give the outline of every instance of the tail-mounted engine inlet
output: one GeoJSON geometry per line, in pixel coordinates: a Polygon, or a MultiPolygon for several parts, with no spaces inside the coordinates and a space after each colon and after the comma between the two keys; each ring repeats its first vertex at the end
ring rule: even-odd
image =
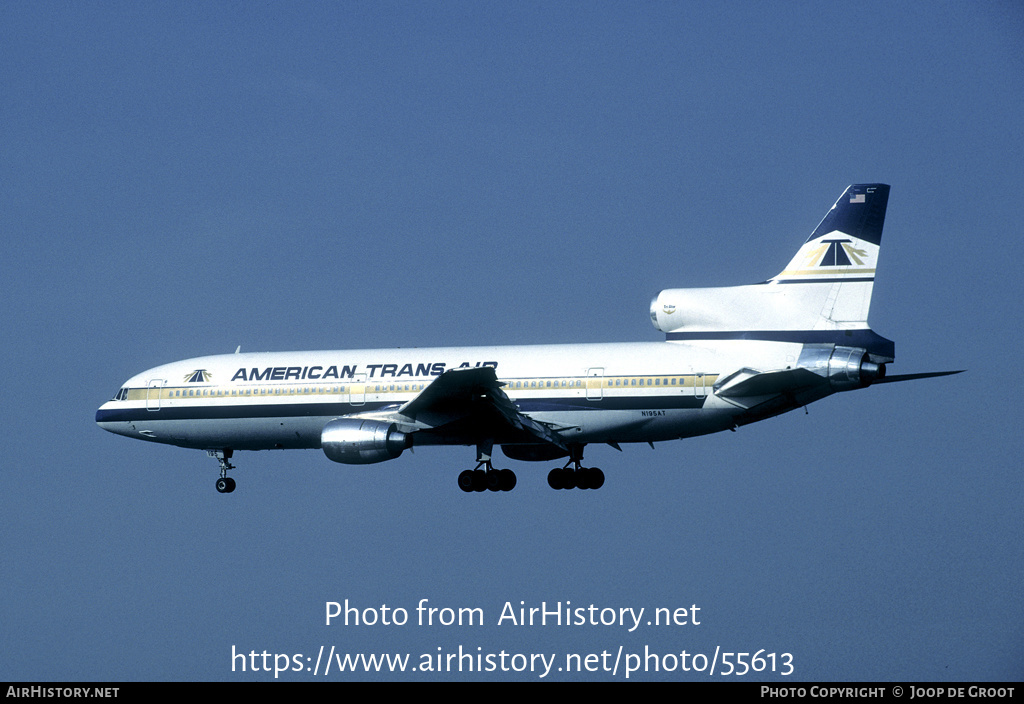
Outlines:
{"type": "Polygon", "coordinates": [[[883,378],[886,372],[885,364],[871,362],[867,351],[861,348],[828,345],[805,345],[800,357],[799,366],[807,369],[827,378],[833,391],[842,391],[865,387],[883,378]]]}

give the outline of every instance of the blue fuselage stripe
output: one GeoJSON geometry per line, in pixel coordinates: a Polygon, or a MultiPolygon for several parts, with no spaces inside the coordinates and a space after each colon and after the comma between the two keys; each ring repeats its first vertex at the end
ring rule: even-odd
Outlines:
{"type": "MultiPolygon", "coordinates": [[[[357,405],[346,403],[313,403],[297,404],[257,404],[165,406],[155,411],[143,408],[99,409],[96,414],[96,422],[140,422],[167,420],[183,420],[196,421],[220,419],[293,418],[310,417],[333,417],[356,413],[374,412],[386,407],[395,407],[394,402],[368,402],[357,405]]],[[[601,399],[565,398],[525,399],[516,403],[523,413],[601,410],[694,409],[702,407],[705,396],[660,396],[606,397],[601,399]]]]}

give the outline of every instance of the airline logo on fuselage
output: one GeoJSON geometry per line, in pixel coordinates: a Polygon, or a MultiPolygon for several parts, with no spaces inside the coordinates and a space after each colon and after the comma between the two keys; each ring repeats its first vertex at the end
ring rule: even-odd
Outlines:
{"type": "Polygon", "coordinates": [[[327,366],[239,368],[230,381],[269,381],[345,379],[353,381],[357,374],[365,374],[367,379],[396,378],[438,377],[448,369],[476,367],[498,367],[498,362],[489,361],[472,363],[466,362],[450,367],[443,362],[394,364],[367,364],[361,372],[358,365],[335,365],[327,366]]]}
{"type": "Polygon", "coordinates": [[[212,376],[208,371],[203,369],[193,371],[189,374],[185,375],[184,379],[186,383],[203,383],[211,381],[212,376]]]}

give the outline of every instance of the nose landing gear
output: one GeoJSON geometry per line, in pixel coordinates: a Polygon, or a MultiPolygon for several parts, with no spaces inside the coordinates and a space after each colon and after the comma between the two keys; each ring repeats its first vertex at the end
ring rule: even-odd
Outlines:
{"type": "Polygon", "coordinates": [[[236,468],[228,461],[232,456],[233,450],[229,448],[222,450],[207,450],[208,455],[217,459],[220,466],[220,475],[215,484],[216,488],[219,493],[230,493],[234,491],[236,487],[236,483],[234,479],[227,476],[227,470],[236,468]]]}

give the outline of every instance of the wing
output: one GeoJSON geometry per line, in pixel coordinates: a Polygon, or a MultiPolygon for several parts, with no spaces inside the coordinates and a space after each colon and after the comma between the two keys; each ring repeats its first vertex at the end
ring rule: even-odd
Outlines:
{"type": "Polygon", "coordinates": [[[492,366],[447,370],[416,397],[393,412],[393,417],[400,416],[405,422],[412,421],[424,432],[461,438],[466,442],[474,443],[485,441],[523,441],[548,443],[567,451],[566,443],[557,432],[523,414],[502,390],[492,366]]]}
{"type": "Polygon", "coordinates": [[[736,425],[744,425],[792,410],[828,395],[830,391],[828,378],[807,369],[799,368],[762,372],[746,367],[718,381],[715,385],[715,396],[745,411],[733,417],[736,425]]]}
{"type": "Polygon", "coordinates": [[[763,399],[810,388],[827,383],[827,379],[807,369],[799,368],[770,372],[759,372],[746,368],[727,377],[717,384],[715,391],[718,396],[736,400],[763,399]]]}
{"type": "MultiPolygon", "coordinates": [[[[715,383],[715,395],[725,401],[746,410],[735,418],[736,424],[741,425],[794,409],[830,394],[835,390],[832,378],[802,367],[790,369],[762,372],[748,368],[741,369],[715,383]]],[[[885,365],[879,365],[881,371],[872,375],[864,375],[856,382],[844,381],[841,369],[837,382],[850,388],[865,387],[870,385],[936,377],[962,373],[958,371],[929,372],[890,376],[885,376],[885,365]]]]}
{"type": "Polygon", "coordinates": [[[953,375],[962,373],[967,370],[954,370],[952,371],[946,371],[930,372],[895,375],[887,375],[875,381],[874,384],[885,383],[891,383],[904,381],[953,375]]]}

